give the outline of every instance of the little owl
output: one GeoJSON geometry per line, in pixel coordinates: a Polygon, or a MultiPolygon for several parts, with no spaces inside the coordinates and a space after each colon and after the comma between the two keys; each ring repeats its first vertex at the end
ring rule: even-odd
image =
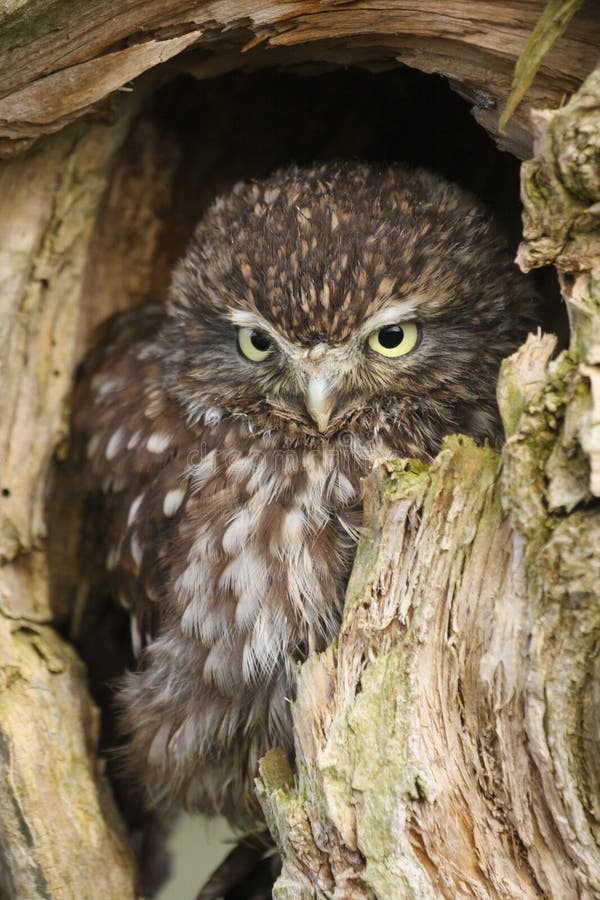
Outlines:
{"type": "Polygon", "coordinates": [[[257,830],[262,820],[253,785],[260,757],[274,746],[293,752],[290,716],[298,663],[328,645],[337,633],[361,520],[361,481],[377,460],[398,456],[432,459],[446,434],[462,431],[480,442],[499,438],[495,392],[499,363],[521,343],[531,322],[532,291],[517,271],[499,232],[477,199],[427,171],[354,164],[326,164],[311,168],[289,168],[261,181],[239,184],[206,212],[173,276],[168,305],[140,307],[110,320],[101,342],[85,363],[75,399],[74,428],[86,443],[88,487],[104,493],[108,541],[107,566],[121,604],[129,611],[137,670],[127,675],[117,690],[128,764],[143,784],[148,806],[165,811],[181,807],[225,815],[237,829],[257,830]]]}

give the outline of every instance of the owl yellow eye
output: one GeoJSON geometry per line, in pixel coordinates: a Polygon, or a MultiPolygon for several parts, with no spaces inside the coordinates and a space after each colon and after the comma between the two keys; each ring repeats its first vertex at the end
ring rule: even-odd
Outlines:
{"type": "Polygon", "coordinates": [[[265,333],[258,330],[246,327],[241,327],[238,331],[238,343],[240,350],[246,358],[254,362],[259,362],[265,359],[272,351],[272,344],[271,340],[265,333]]]}
{"type": "Polygon", "coordinates": [[[418,341],[419,331],[417,324],[413,322],[390,325],[373,332],[368,339],[369,346],[381,355],[392,358],[399,357],[408,353],[414,348],[418,341]]]}

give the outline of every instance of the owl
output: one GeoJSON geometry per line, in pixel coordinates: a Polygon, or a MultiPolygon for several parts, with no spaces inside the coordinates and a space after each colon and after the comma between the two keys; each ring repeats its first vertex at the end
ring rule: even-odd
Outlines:
{"type": "Polygon", "coordinates": [[[74,431],[85,448],[86,489],[102,493],[107,541],[106,565],[118,602],[129,611],[137,668],[125,676],[117,691],[127,768],[142,783],[148,807],[167,813],[180,807],[223,815],[240,831],[263,827],[254,787],[259,759],[273,746],[293,753],[290,705],[294,698],[297,667],[311,652],[323,650],[337,634],[361,522],[363,480],[377,461],[397,456],[431,460],[447,434],[462,431],[480,442],[500,438],[495,392],[500,361],[521,343],[531,323],[533,295],[527,280],[517,272],[498,228],[476,198],[428,171],[352,163],[328,163],[309,168],[290,167],[262,180],[240,183],[207,210],[173,275],[167,305],[139,307],[110,321],[83,367],[74,402],[74,431]]]}

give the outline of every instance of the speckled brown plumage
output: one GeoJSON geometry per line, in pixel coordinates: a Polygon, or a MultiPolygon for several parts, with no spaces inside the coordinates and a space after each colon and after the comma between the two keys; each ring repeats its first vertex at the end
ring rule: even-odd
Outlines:
{"type": "Polygon", "coordinates": [[[168,306],[138,308],[108,323],[97,350],[88,359],[75,398],[74,427],[86,443],[88,483],[105,494],[109,541],[107,561],[120,602],[131,610],[138,669],[124,680],[120,694],[130,767],[144,783],[150,805],[221,812],[240,828],[256,827],[261,818],[252,786],[259,757],[274,744],[292,752],[289,706],[295,690],[295,667],[310,651],[323,649],[336,634],[361,519],[361,480],[375,460],[397,454],[430,459],[445,435],[459,429],[481,441],[498,437],[495,389],[499,362],[522,341],[531,320],[531,290],[514,266],[494,224],[474,198],[430,173],[393,167],[329,164],[311,169],[287,169],[262,182],[239,185],[208,210],[174,275],[168,306]],[[398,322],[416,322],[420,340],[408,354],[392,360],[372,350],[367,339],[375,329],[398,322]],[[239,327],[253,328],[268,336],[274,351],[262,362],[251,362],[238,351],[239,327]],[[327,415],[319,424],[306,408],[307,384],[316,372],[331,394],[327,415]]]}

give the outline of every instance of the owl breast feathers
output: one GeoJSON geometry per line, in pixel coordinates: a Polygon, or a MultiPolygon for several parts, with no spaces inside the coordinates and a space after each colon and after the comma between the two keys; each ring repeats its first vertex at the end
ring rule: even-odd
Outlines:
{"type": "Polygon", "coordinates": [[[107,566],[120,602],[130,611],[138,668],[125,679],[118,693],[130,767],[144,783],[149,803],[224,813],[238,827],[254,826],[261,818],[252,786],[259,758],[273,745],[292,751],[290,712],[297,663],[327,645],[336,634],[361,521],[361,480],[377,460],[397,455],[431,459],[446,434],[461,430],[480,441],[498,436],[495,388],[500,361],[518,346],[531,324],[532,291],[515,267],[494,224],[475,198],[427,171],[329,163],[315,168],[283,170],[264,180],[239,185],[209,208],[174,273],[167,307],[141,307],[109,321],[99,345],[85,363],[75,398],[74,426],[85,445],[88,487],[104,493],[108,541],[107,566]]]}

